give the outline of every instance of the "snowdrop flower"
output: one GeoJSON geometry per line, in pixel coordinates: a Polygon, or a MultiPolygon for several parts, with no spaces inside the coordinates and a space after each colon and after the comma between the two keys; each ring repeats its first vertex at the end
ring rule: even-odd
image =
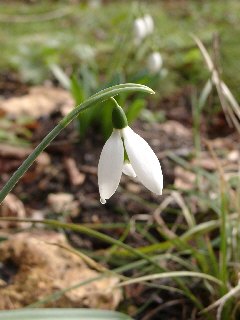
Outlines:
{"type": "Polygon", "coordinates": [[[151,34],[152,32],[153,34],[154,28],[154,23],[153,19],[151,15],[148,14],[144,16],[143,19],[145,23],[147,35],[151,34]]]}
{"type": "Polygon", "coordinates": [[[138,18],[134,21],[133,32],[134,30],[135,43],[138,44],[147,36],[153,32],[154,30],[154,22],[151,16],[150,15],[146,15],[142,18],[138,18]]]}
{"type": "Polygon", "coordinates": [[[150,72],[150,73],[154,74],[160,71],[161,67],[162,69],[163,62],[161,54],[158,52],[154,52],[150,54],[147,60],[147,66],[150,72]]]}
{"type": "Polygon", "coordinates": [[[94,8],[99,8],[101,5],[101,0],[89,0],[89,5],[90,7],[96,9],[94,8]]]}
{"type": "Polygon", "coordinates": [[[133,29],[135,41],[137,44],[139,43],[146,37],[147,33],[145,21],[141,18],[135,19],[133,29]]]}
{"type": "Polygon", "coordinates": [[[105,204],[107,199],[109,199],[115,192],[120,182],[122,172],[132,177],[137,177],[140,182],[148,189],[152,192],[158,195],[162,195],[163,181],[163,177],[161,167],[157,157],[147,142],[132,130],[128,125],[125,114],[120,106],[116,105],[113,110],[112,119],[114,128],[112,134],[106,142],[101,153],[98,166],[98,183],[101,203],[105,204]],[[124,161],[124,150],[126,151],[129,161],[124,161]]]}

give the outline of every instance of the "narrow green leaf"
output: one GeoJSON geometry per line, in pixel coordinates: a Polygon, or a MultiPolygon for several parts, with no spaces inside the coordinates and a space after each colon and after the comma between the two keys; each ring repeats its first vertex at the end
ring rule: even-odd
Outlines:
{"type": "Polygon", "coordinates": [[[92,309],[22,309],[24,310],[4,311],[0,311],[0,319],[5,320],[57,320],[55,319],[62,320],[104,320],[132,320],[129,316],[122,314],[118,312],[92,309]]]}
{"type": "Polygon", "coordinates": [[[141,111],[146,105],[146,101],[142,99],[139,99],[135,100],[130,104],[126,113],[127,117],[129,123],[133,122],[138,116],[141,111]]]}
{"type": "Polygon", "coordinates": [[[118,285],[119,287],[136,283],[139,283],[145,281],[149,281],[159,279],[171,278],[180,277],[188,277],[199,278],[214,282],[220,286],[224,285],[223,284],[219,279],[208,274],[198,272],[186,271],[176,271],[174,272],[164,272],[157,274],[153,274],[140,277],[124,281],[118,285]]]}

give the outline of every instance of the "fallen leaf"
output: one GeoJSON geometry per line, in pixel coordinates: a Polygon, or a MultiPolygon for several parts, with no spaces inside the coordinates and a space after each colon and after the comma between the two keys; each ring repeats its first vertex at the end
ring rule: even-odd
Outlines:
{"type": "Polygon", "coordinates": [[[62,213],[66,212],[72,217],[76,217],[79,213],[79,205],[78,201],[75,201],[73,195],[68,193],[56,193],[54,194],[52,193],[48,195],[47,202],[50,207],[51,210],[56,213],[62,213]]]}
{"type": "Polygon", "coordinates": [[[67,170],[71,184],[74,186],[79,186],[83,184],[85,180],[86,176],[86,175],[80,172],[77,166],[76,161],[72,158],[65,158],[64,161],[65,166],[67,170]]]}
{"type": "Polygon", "coordinates": [[[0,101],[0,109],[7,114],[17,117],[18,116],[28,116],[34,118],[38,118],[45,115],[49,115],[51,113],[55,110],[60,110],[60,112],[62,108],[69,108],[74,106],[73,100],[70,94],[65,90],[61,88],[50,87],[44,86],[37,86],[30,88],[28,93],[22,96],[18,97],[14,97],[0,101]]]}
{"type": "MultiPolygon", "coordinates": [[[[21,200],[18,199],[14,194],[10,193],[9,193],[3,201],[0,207],[0,216],[3,217],[11,217],[22,218],[26,218],[26,211],[24,205],[21,200]]],[[[0,228],[4,228],[5,229],[9,228],[22,227],[28,227],[29,223],[19,223],[15,221],[0,221],[0,228]]]]}
{"type": "Polygon", "coordinates": [[[185,190],[189,190],[193,189],[196,178],[195,174],[191,172],[186,170],[179,166],[176,166],[174,169],[174,174],[175,178],[174,183],[175,188],[185,190]]]}

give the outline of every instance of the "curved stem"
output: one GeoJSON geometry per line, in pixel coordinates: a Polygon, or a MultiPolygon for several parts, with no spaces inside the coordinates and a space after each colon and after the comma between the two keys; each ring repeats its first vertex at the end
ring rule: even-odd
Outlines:
{"type": "Polygon", "coordinates": [[[0,203],[4,200],[7,195],[13,188],[19,180],[29,168],[33,163],[39,155],[62,130],[75,118],[79,115],[79,113],[97,103],[106,100],[111,97],[121,93],[132,92],[136,92],[136,91],[149,93],[151,94],[155,93],[149,87],[137,84],[133,84],[123,84],[114,86],[103,90],[92,96],[84,102],[75,108],[66,116],[62,119],[59,123],[42,141],[34,150],[16,171],[8,181],[5,185],[0,192],[0,203]]]}

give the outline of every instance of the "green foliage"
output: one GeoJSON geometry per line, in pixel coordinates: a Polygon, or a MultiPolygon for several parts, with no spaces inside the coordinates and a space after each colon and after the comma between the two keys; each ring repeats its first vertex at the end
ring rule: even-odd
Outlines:
{"type": "Polygon", "coordinates": [[[131,318],[118,312],[101,310],[87,309],[73,309],[67,308],[69,309],[29,309],[10,311],[0,311],[0,319],[7,320],[57,320],[55,319],[64,320],[82,320],[80,319],[87,320],[131,320],[131,318]]]}
{"type": "MultiPolygon", "coordinates": [[[[74,72],[76,65],[95,64],[99,66],[99,73],[107,75],[106,79],[110,79],[112,74],[119,71],[125,75],[135,74],[144,69],[146,55],[152,50],[160,50],[163,56],[164,68],[169,68],[171,76],[166,78],[164,82],[156,83],[161,93],[166,93],[177,86],[187,83],[200,83],[205,77],[199,58],[192,40],[189,36],[189,32],[193,32],[208,45],[214,32],[219,32],[221,39],[221,51],[223,66],[226,71],[225,81],[234,89],[233,93],[238,96],[238,90],[237,86],[240,66],[238,57],[239,47],[238,13],[240,4],[238,0],[220,1],[213,0],[203,5],[195,1],[189,1],[180,6],[176,5],[174,10],[158,1],[145,1],[140,8],[136,5],[134,1],[127,3],[123,1],[113,2],[98,8],[97,12],[90,7],[72,3],[64,6],[64,2],[48,1],[37,2],[29,6],[24,3],[20,3],[16,6],[13,2],[0,2],[0,35],[2,46],[0,69],[7,69],[12,68],[20,72],[24,80],[34,83],[39,83],[50,77],[49,64],[55,63],[66,69],[72,68],[74,72]],[[133,46],[132,27],[133,18],[140,16],[142,11],[153,15],[156,28],[154,35],[145,41],[139,47],[133,46]],[[236,74],[233,82],[232,74],[236,74]]],[[[125,78],[123,82],[132,82],[131,78],[125,78]]]]}
{"type": "Polygon", "coordinates": [[[146,106],[146,100],[139,98],[138,98],[130,102],[126,112],[126,115],[129,123],[132,123],[139,115],[143,108],[144,109],[146,106]]]}
{"type": "MultiPolygon", "coordinates": [[[[57,79],[64,87],[70,91],[75,101],[75,104],[78,105],[97,91],[122,83],[124,77],[119,73],[115,73],[105,86],[98,82],[101,77],[90,69],[85,66],[79,70],[78,74],[74,74],[70,79],[58,65],[50,65],[51,69],[57,79]]],[[[100,131],[102,135],[106,138],[109,136],[112,130],[112,117],[111,117],[113,105],[113,101],[109,100],[104,102],[104,104],[100,109],[97,105],[89,109],[82,112],[78,117],[78,126],[79,133],[82,138],[86,135],[87,131],[90,127],[95,127],[95,131],[100,131]]],[[[124,94],[120,96],[119,102],[126,112],[126,115],[129,123],[131,123],[138,117],[140,113],[146,106],[146,100],[139,94],[129,102],[127,100],[128,95],[124,94]]]]}
{"type": "Polygon", "coordinates": [[[30,145],[29,140],[30,137],[31,139],[31,131],[24,127],[24,125],[31,123],[32,119],[30,119],[22,117],[19,117],[15,120],[13,120],[4,118],[0,118],[0,142],[8,143],[8,144],[20,146],[28,146],[30,145]]]}

